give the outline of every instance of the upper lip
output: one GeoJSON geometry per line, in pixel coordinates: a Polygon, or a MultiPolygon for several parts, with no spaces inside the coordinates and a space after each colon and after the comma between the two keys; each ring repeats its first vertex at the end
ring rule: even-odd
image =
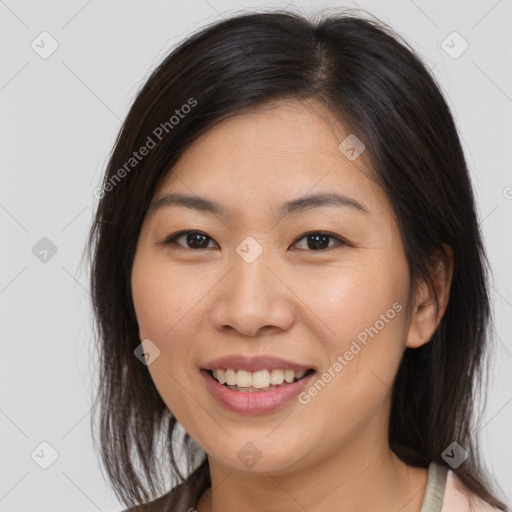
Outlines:
{"type": "Polygon", "coordinates": [[[275,369],[292,370],[296,371],[314,369],[311,365],[304,365],[299,363],[268,355],[258,356],[253,357],[238,355],[231,355],[218,358],[205,364],[203,368],[207,370],[229,369],[244,370],[254,372],[267,369],[268,370],[275,369]]]}

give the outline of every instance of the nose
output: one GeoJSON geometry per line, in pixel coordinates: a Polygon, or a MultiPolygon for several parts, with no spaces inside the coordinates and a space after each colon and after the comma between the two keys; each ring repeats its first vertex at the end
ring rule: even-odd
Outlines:
{"type": "Polygon", "coordinates": [[[217,330],[233,330],[240,334],[250,337],[256,337],[263,334],[269,334],[273,331],[278,332],[289,329],[293,324],[294,312],[290,297],[294,295],[287,286],[277,270],[265,256],[265,251],[254,261],[250,263],[235,254],[233,265],[228,273],[215,288],[214,306],[211,312],[212,322],[217,330]]]}

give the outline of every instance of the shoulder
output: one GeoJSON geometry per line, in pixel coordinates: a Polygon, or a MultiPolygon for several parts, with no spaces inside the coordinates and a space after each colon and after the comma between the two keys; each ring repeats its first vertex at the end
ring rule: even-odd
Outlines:
{"type": "Polygon", "coordinates": [[[135,506],[124,510],[121,512],[181,512],[193,508],[193,503],[194,497],[188,487],[184,484],[180,484],[167,493],[148,503],[139,506],[135,506]]]}
{"type": "Polygon", "coordinates": [[[493,507],[489,504],[478,497],[465,487],[452,470],[447,472],[445,489],[441,512],[467,512],[500,512],[498,508],[493,507]]]}
{"type": "Polygon", "coordinates": [[[134,506],[121,512],[189,512],[193,511],[200,496],[211,484],[207,459],[205,459],[191,474],[186,481],[172,488],[169,492],[150,502],[139,506],[134,506]]]}

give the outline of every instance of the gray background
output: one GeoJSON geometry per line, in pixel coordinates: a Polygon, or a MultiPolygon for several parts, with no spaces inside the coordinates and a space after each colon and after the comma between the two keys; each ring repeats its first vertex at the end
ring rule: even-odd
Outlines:
{"type": "Polygon", "coordinates": [[[0,35],[1,165],[0,218],[2,233],[0,277],[1,352],[0,365],[0,511],[115,511],[121,508],[101,474],[98,459],[92,449],[89,419],[95,377],[87,271],[79,262],[97,201],[93,196],[116,135],[136,91],[171,47],[198,27],[228,15],[235,10],[287,6],[308,13],[323,7],[364,7],[403,34],[422,55],[437,76],[455,114],[473,178],[482,224],[494,277],[492,290],[496,327],[496,353],[480,435],[485,458],[512,503],[512,375],[511,336],[512,290],[510,221],[512,213],[511,137],[512,111],[511,33],[511,0],[451,1],[400,0],[383,2],[257,2],[218,0],[158,1],[85,1],[47,2],[0,0],[0,35]],[[456,30],[470,46],[455,59],[451,57],[463,48],[464,41],[446,37],[456,30]],[[53,449],[58,457],[46,470],[39,466],[50,463],[53,449]],[[52,44],[59,44],[55,52],[47,57],[52,44]]]}

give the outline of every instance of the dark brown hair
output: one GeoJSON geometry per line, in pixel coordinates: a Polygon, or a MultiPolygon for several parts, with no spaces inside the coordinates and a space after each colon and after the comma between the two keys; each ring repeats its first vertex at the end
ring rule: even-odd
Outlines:
{"type": "MultiPolygon", "coordinates": [[[[365,153],[396,214],[409,266],[412,289],[421,280],[429,281],[433,263],[445,242],[454,250],[454,271],[447,311],[432,339],[419,349],[406,349],[394,384],[389,434],[390,446],[405,463],[425,467],[433,461],[446,466],[441,454],[454,440],[469,452],[469,458],[454,472],[469,489],[492,505],[505,510],[504,504],[494,497],[479,457],[474,437],[474,396],[483,384],[490,320],[486,261],[468,171],[453,117],[433,77],[409,45],[384,24],[349,11],[314,22],[292,12],[275,11],[238,15],[206,27],[183,42],[162,61],[140,90],[117,137],[104,177],[102,191],[87,247],[92,262],[91,289],[99,354],[99,438],[102,461],[118,497],[128,506],[145,502],[162,492],[162,478],[170,464],[179,482],[184,479],[172,441],[177,423],[161,398],[146,367],[133,354],[140,342],[131,292],[131,271],[140,228],[157,186],[189,145],[220,121],[275,100],[316,100],[328,109],[366,145],[365,153]],[[134,151],[149,145],[149,138],[154,144],[143,158],[132,161],[134,151]]],[[[187,472],[205,457],[188,435],[178,442],[188,456],[187,472]]]]}

